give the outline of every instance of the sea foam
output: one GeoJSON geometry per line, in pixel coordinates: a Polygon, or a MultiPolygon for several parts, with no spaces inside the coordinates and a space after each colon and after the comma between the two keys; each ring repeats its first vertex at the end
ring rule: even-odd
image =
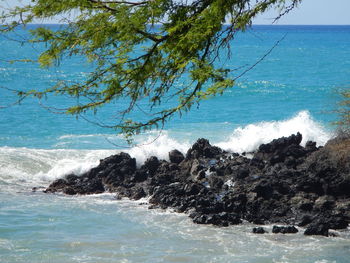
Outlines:
{"type": "MultiPolygon", "coordinates": [[[[71,173],[77,174],[81,174],[98,165],[99,160],[122,151],[129,153],[132,157],[136,158],[138,166],[142,165],[147,158],[151,156],[156,156],[160,159],[168,160],[168,153],[173,149],[177,149],[185,154],[187,150],[194,141],[191,142],[187,139],[176,139],[172,137],[170,132],[162,131],[161,133],[157,132],[150,132],[143,135],[138,145],[130,148],[111,150],[84,150],[62,149],[54,149],[48,150],[24,148],[0,147],[0,184],[15,184],[35,186],[39,184],[46,184],[51,181],[71,173]]],[[[211,143],[220,147],[225,150],[240,153],[254,151],[260,144],[265,143],[282,136],[287,136],[300,132],[303,136],[302,144],[309,140],[316,141],[318,145],[323,145],[332,135],[319,123],[312,119],[309,112],[303,110],[291,118],[283,121],[263,122],[236,128],[228,138],[221,141],[211,141],[211,143]]]]}
{"type": "Polygon", "coordinates": [[[215,144],[228,151],[236,152],[240,153],[245,152],[251,152],[257,149],[261,144],[270,142],[274,139],[300,132],[303,137],[301,144],[303,145],[310,140],[315,141],[319,146],[325,144],[331,137],[331,133],[325,129],[322,125],[314,120],[313,119],[308,111],[301,111],[291,118],[283,121],[262,122],[236,128],[227,140],[215,144]]]}
{"type": "Polygon", "coordinates": [[[51,181],[71,173],[82,174],[98,164],[99,160],[115,153],[115,151],[107,150],[50,150],[23,148],[0,147],[0,184],[37,186],[45,182],[51,181]]]}

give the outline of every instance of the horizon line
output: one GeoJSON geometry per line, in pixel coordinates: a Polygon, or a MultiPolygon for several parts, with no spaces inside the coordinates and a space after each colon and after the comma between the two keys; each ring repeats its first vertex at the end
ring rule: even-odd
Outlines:
{"type": "MultiPolygon", "coordinates": [[[[350,26],[350,24],[253,24],[250,26],[350,26]]],[[[68,25],[68,23],[29,23],[26,25],[68,25]]],[[[222,25],[230,25],[229,23],[225,24],[222,25]]],[[[160,24],[153,24],[156,25],[162,25],[160,24]]]]}

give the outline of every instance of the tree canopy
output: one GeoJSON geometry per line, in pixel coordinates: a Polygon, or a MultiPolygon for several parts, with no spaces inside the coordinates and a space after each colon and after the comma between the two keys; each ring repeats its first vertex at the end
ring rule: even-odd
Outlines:
{"type": "Polygon", "coordinates": [[[337,93],[340,97],[338,104],[338,106],[335,111],[335,112],[338,116],[338,121],[335,123],[341,131],[338,131],[344,135],[350,136],[350,88],[346,87],[341,89],[337,90],[337,93]]]}
{"type": "Polygon", "coordinates": [[[279,10],[277,19],[292,10],[301,0],[90,0],[32,0],[30,5],[14,7],[1,13],[2,24],[1,33],[14,31],[18,26],[34,23],[39,20],[46,20],[58,16],[66,25],[53,29],[43,25],[31,31],[32,36],[30,43],[46,43],[46,48],[37,59],[42,67],[50,67],[71,56],[85,56],[94,66],[87,78],[78,83],[59,82],[43,90],[19,91],[18,95],[22,98],[31,96],[40,98],[51,94],[66,95],[77,99],[77,104],[65,109],[66,113],[77,115],[90,111],[96,112],[101,107],[112,102],[118,107],[119,114],[112,127],[128,136],[162,125],[175,114],[182,114],[201,101],[224,92],[228,88],[232,87],[237,76],[231,73],[232,69],[215,66],[220,50],[228,47],[237,32],[246,30],[251,25],[254,18],[272,8],[279,10]],[[142,109],[150,114],[146,121],[132,120],[127,116],[137,107],[139,102],[147,99],[147,107],[142,109]],[[168,98],[176,99],[177,104],[168,108],[158,107],[168,98]],[[117,102],[126,98],[129,104],[123,108],[117,102]],[[189,81],[181,85],[177,85],[185,75],[189,81]]]}

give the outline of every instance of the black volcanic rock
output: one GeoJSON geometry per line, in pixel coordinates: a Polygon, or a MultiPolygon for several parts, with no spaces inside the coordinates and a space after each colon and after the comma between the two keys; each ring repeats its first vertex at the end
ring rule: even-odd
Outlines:
{"type": "Polygon", "coordinates": [[[142,167],[143,168],[150,172],[152,174],[154,174],[157,170],[160,165],[160,163],[157,157],[153,156],[152,156],[147,159],[142,167]]]}
{"type": "Polygon", "coordinates": [[[298,231],[298,229],[296,227],[292,226],[273,226],[272,233],[273,233],[277,234],[275,233],[290,234],[297,233],[298,231]]]}
{"type": "MultiPolygon", "coordinates": [[[[219,226],[227,226],[241,223],[243,219],[256,224],[272,224],[297,225],[306,228],[305,235],[328,235],[330,229],[346,229],[350,221],[350,139],[344,138],[331,140],[323,147],[317,148],[314,142],[307,142],[305,147],[299,145],[303,137],[299,134],[280,138],[260,146],[251,159],[235,153],[228,153],[211,144],[205,139],[198,139],[183,157],[181,152],[174,150],[169,153],[170,162],[151,157],[140,167],[136,167],[136,160],[125,153],[120,153],[101,160],[98,166],[79,176],[71,174],[50,184],[45,192],[50,193],[61,192],[69,195],[102,193],[106,191],[116,193],[118,197],[127,197],[136,200],[145,197],[149,197],[150,208],[172,208],[176,211],[188,213],[194,222],[200,224],[211,224],[219,226]]],[[[273,233],[294,233],[298,230],[292,226],[274,226],[273,233]]],[[[255,233],[263,232],[260,228],[256,228],[255,233]]]]}
{"type": "Polygon", "coordinates": [[[215,146],[210,145],[209,141],[205,139],[201,138],[196,141],[192,147],[188,150],[186,155],[186,159],[195,159],[200,157],[209,158],[213,158],[222,153],[223,151],[219,148],[215,146]]]}
{"type": "Polygon", "coordinates": [[[259,234],[269,233],[262,227],[254,227],[252,231],[252,233],[259,234]]]}
{"type": "Polygon", "coordinates": [[[310,223],[304,232],[304,235],[317,235],[328,236],[329,234],[329,224],[321,220],[319,221],[310,223]]]}
{"type": "Polygon", "coordinates": [[[175,163],[178,164],[184,160],[185,158],[183,154],[179,151],[175,149],[175,150],[170,151],[169,154],[169,159],[171,163],[175,163]]]}

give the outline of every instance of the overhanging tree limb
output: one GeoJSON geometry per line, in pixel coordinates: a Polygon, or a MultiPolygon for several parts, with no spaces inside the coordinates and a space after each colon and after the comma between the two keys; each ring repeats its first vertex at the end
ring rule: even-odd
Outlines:
{"type": "Polygon", "coordinates": [[[125,1],[101,0],[35,0],[31,5],[14,8],[3,13],[1,17],[3,24],[1,31],[5,33],[16,31],[19,25],[31,23],[37,19],[47,19],[58,16],[62,17],[73,12],[80,13],[65,25],[55,30],[44,26],[31,30],[32,36],[31,43],[44,43],[48,46],[38,59],[42,67],[49,67],[70,56],[85,56],[94,66],[88,77],[78,83],[59,82],[52,87],[21,93],[22,97],[34,96],[40,98],[51,94],[66,95],[77,99],[77,104],[64,110],[70,114],[79,115],[88,111],[96,112],[100,107],[112,102],[117,104],[119,115],[114,124],[109,126],[129,136],[163,124],[176,114],[182,114],[191,109],[192,105],[204,99],[220,94],[234,85],[235,76],[232,69],[218,67],[215,63],[222,48],[228,45],[238,31],[243,31],[252,24],[252,19],[271,8],[279,9],[281,16],[295,7],[301,0],[198,0],[192,1],[172,0],[125,1]],[[130,120],[129,115],[141,101],[148,106],[142,110],[148,113],[146,120],[130,120]],[[176,86],[186,76],[190,85],[176,86]],[[121,109],[123,103],[118,103],[126,100],[130,101],[128,105],[121,109]],[[164,100],[171,101],[170,106],[163,107],[164,100]],[[224,26],[228,21],[230,25],[224,26]]]}

